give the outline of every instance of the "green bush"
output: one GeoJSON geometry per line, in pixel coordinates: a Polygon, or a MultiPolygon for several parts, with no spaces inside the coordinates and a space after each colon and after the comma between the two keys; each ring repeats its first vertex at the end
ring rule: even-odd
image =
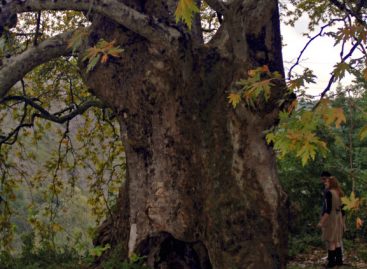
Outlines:
{"type": "Polygon", "coordinates": [[[295,236],[290,236],[289,241],[289,250],[288,254],[290,258],[294,257],[299,254],[302,253],[307,252],[310,248],[315,247],[322,247],[323,243],[319,234],[313,234],[309,235],[301,234],[303,235],[295,236]]]}
{"type": "Polygon", "coordinates": [[[1,269],[80,269],[81,267],[79,263],[80,258],[75,249],[65,246],[56,250],[45,245],[41,245],[40,247],[36,248],[35,243],[35,237],[33,232],[27,234],[22,237],[22,242],[23,242],[21,254],[18,256],[13,256],[7,252],[0,253],[0,259],[1,269]]]}

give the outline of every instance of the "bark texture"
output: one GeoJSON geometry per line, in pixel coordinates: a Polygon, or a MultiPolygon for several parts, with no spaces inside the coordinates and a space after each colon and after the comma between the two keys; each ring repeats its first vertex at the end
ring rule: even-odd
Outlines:
{"type": "MultiPolygon", "coordinates": [[[[269,102],[261,102],[256,108],[249,108],[242,104],[234,110],[227,102],[228,92],[240,78],[246,77],[248,70],[267,64],[272,71],[283,73],[277,0],[208,0],[208,4],[223,15],[223,24],[209,43],[204,45],[198,15],[194,20],[192,32],[180,24],[176,24],[174,16],[177,0],[106,0],[86,1],[68,0],[48,1],[25,0],[21,1],[3,1],[0,13],[0,26],[12,25],[8,18],[18,12],[52,9],[64,10],[69,8],[89,12],[92,22],[89,39],[84,49],[93,46],[102,38],[113,41],[124,49],[122,58],[110,58],[108,65],[97,65],[94,70],[83,77],[92,92],[115,111],[121,125],[121,131],[127,158],[127,178],[120,191],[120,196],[113,215],[101,226],[96,244],[111,243],[112,249],[98,260],[95,266],[101,268],[102,261],[114,255],[123,261],[132,253],[146,256],[148,266],[157,269],[174,269],[285,268],[287,221],[286,197],[279,184],[277,177],[274,151],[264,141],[264,131],[276,123],[279,110],[278,102],[285,90],[281,82],[273,88],[269,102]]],[[[0,69],[0,75],[5,76],[8,69],[0,69]]],[[[5,88],[0,90],[1,97],[9,90],[5,88]]],[[[80,62],[81,69],[85,71],[86,63],[80,62]]],[[[34,50],[43,49],[42,44],[34,50]]],[[[59,44],[64,50],[65,43],[59,44]]]]}
{"type": "Polygon", "coordinates": [[[41,64],[57,57],[67,55],[71,53],[71,48],[68,48],[67,41],[72,37],[72,32],[66,32],[49,39],[42,42],[37,46],[32,47],[24,52],[9,59],[2,59],[0,63],[0,98],[3,98],[14,84],[21,79],[30,71],[34,68],[41,64]]]}
{"type": "MultiPolygon", "coordinates": [[[[151,42],[130,31],[103,18],[94,18],[94,41],[100,37],[117,40],[125,50],[123,58],[104,67],[98,68],[85,79],[96,95],[116,110],[121,124],[122,136],[126,149],[128,175],[122,190],[114,221],[108,219],[100,231],[96,244],[111,244],[120,251],[121,260],[133,252],[146,256],[148,265],[152,268],[205,268],[285,268],[287,228],[286,196],[282,191],[277,179],[274,151],[265,143],[263,132],[275,123],[279,109],[276,101],[283,95],[283,87],[274,88],[270,101],[261,105],[255,110],[242,105],[235,111],[227,102],[227,93],[237,80],[245,76],[248,69],[267,64],[271,70],[283,72],[277,2],[270,0],[254,1],[234,1],[226,9],[224,23],[210,43],[204,45],[182,27],[177,27],[184,33],[177,46],[169,49],[163,44],[151,42]]],[[[131,6],[147,14],[173,14],[168,1],[167,5],[157,1],[148,1],[145,5],[131,6]]],[[[172,22],[172,16],[162,17],[167,23],[172,22]]]]}

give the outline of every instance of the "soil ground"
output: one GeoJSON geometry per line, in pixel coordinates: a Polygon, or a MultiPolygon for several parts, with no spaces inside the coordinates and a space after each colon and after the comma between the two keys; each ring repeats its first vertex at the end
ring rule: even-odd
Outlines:
{"type": "MultiPolygon", "coordinates": [[[[298,255],[291,260],[290,260],[288,264],[287,269],[314,269],[325,268],[324,265],[326,264],[327,252],[325,249],[319,248],[311,248],[307,253],[303,253],[298,255]]],[[[358,248],[350,249],[345,249],[344,257],[344,261],[345,265],[334,268],[345,269],[367,269],[367,261],[361,258],[361,251],[367,251],[367,246],[363,245],[358,248]],[[363,247],[363,249],[360,248],[363,247]]]]}

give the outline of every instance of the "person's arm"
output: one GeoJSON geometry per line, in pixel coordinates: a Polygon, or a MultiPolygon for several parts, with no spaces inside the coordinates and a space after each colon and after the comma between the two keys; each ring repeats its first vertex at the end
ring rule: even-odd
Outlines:
{"type": "Polygon", "coordinates": [[[322,227],[324,226],[326,222],[329,217],[329,214],[327,213],[325,213],[321,218],[318,224],[316,225],[321,228],[322,227]]]}
{"type": "Polygon", "coordinates": [[[319,227],[323,227],[325,224],[331,212],[332,206],[332,195],[330,191],[327,191],[325,194],[325,211],[324,211],[322,216],[317,226],[319,227]]]}

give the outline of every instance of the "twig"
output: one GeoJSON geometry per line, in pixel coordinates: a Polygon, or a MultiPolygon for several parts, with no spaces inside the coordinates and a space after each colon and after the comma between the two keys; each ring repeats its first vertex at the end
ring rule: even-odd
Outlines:
{"type": "MultiPolygon", "coordinates": [[[[34,99],[30,99],[26,97],[22,96],[7,96],[0,100],[0,105],[9,101],[22,101],[25,105],[25,111],[19,124],[15,129],[5,136],[0,136],[0,146],[2,143],[11,145],[14,144],[17,139],[19,131],[23,128],[28,127],[33,127],[35,118],[42,118],[54,122],[62,124],[72,119],[77,116],[82,114],[90,108],[92,107],[105,108],[105,105],[99,101],[94,100],[88,101],[78,106],[74,105],[68,107],[67,110],[71,110],[70,113],[63,116],[59,117],[60,112],[52,114],[34,101],[34,99]],[[27,106],[30,106],[39,112],[32,114],[30,122],[24,123],[27,115],[27,106]],[[14,139],[13,140],[9,142],[10,139],[14,139]]],[[[62,113],[67,111],[63,109],[62,113]]]]}
{"type": "MultiPolygon", "coordinates": [[[[320,102],[324,97],[328,91],[329,91],[331,87],[334,82],[335,78],[335,74],[333,73],[329,80],[328,84],[321,94],[320,93],[320,98],[318,102],[316,104],[313,109],[314,110],[317,108],[320,103],[320,102]]],[[[359,41],[355,43],[351,49],[348,54],[343,57],[341,62],[339,63],[344,63],[353,53],[356,48],[360,45],[361,41],[359,41]]]]}
{"type": "Polygon", "coordinates": [[[36,46],[38,45],[38,39],[37,41],[39,34],[40,27],[41,17],[41,11],[38,11],[37,15],[36,16],[37,23],[36,26],[35,35],[33,45],[36,46]]]}
{"type": "Polygon", "coordinates": [[[337,21],[344,21],[345,18],[342,19],[334,19],[332,20],[328,23],[320,28],[320,31],[315,35],[309,39],[309,40],[303,48],[300,53],[296,61],[291,67],[288,72],[288,80],[291,80],[292,74],[291,74],[294,68],[298,65],[303,54],[311,43],[318,37],[323,35],[324,29],[330,26],[337,21]]]}

